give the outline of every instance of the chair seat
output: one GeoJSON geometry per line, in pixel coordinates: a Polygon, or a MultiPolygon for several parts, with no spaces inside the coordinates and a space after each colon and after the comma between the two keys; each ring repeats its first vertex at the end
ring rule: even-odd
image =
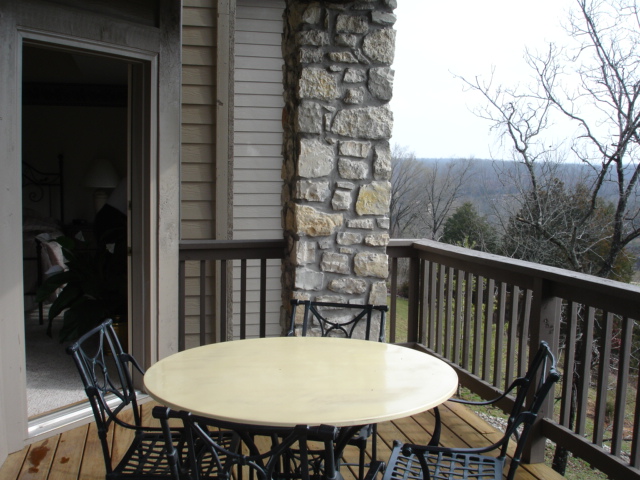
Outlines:
{"type": "Polygon", "coordinates": [[[387,473],[386,478],[396,480],[441,480],[464,479],[483,480],[502,479],[504,463],[503,459],[475,454],[448,453],[444,452],[428,453],[423,455],[428,467],[429,476],[423,475],[422,466],[417,454],[411,454],[407,456],[402,453],[402,445],[396,445],[388,466],[391,471],[387,473]]]}
{"type": "MultiPolygon", "coordinates": [[[[130,446],[125,454],[113,471],[107,475],[106,479],[115,478],[120,478],[130,476],[131,478],[144,479],[172,478],[170,467],[165,451],[165,439],[162,431],[154,432],[145,432],[139,431],[135,436],[130,446]]],[[[180,439],[183,435],[177,435],[173,438],[180,439]]]]}

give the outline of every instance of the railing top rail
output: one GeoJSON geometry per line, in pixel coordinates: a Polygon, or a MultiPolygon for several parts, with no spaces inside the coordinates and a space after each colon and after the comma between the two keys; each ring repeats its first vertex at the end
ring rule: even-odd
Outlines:
{"type": "Polygon", "coordinates": [[[582,303],[634,318],[640,317],[640,287],[616,281],[576,272],[486,253],[424,239],[425,240],[391,240],[387,252],[392,256],[420,257],[458,269],[512,283],[525,288],[533,289],[539,281],[545,282],[546,294],[582,303]],[[410,249],[412,254],[408,255],[406,249],[410,249]]]}
{"type": "Polygon", "coordinates": [[[179,250],[179,257],[181,261],[188,260],[221,259],[240,259],[251,258],[255,259],[268,258],[284,258],[285,239],[274,239],[272,240],[184,240],[180,241],[179,250]]]}

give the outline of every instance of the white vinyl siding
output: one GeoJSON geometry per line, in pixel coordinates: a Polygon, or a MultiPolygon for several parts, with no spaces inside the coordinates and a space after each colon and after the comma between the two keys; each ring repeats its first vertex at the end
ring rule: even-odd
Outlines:
{"type": "MultiPolygon", "coordinates": [[[[282,126],[283,93],[281,37],[283,29],[282,16],[285,6],[284,0],[237,0],[235,33],[234,108],[233,229],[234,240],[251,239],[283,239],[281,219],[282,210],[281,201],[282,182],[281,178],[283,133],[282,126]]],[[[279,322],[281,300],[280,261],[269,261],[267,268],[267,335],[277,335],[282,331],[279,322]]],[[[259,278],[259,263],[248,262],[248,292],[252,300],[247,304],[248,336],[258,336],[259,278]]],[[[240,271],[239,261],[234,266],[234,324],[238,323],[240,307],[239,302],[240,271]]]]}

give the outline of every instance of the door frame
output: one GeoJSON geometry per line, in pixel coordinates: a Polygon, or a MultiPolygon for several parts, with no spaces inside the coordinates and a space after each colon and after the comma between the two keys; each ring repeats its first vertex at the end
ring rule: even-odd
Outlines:
{"type": "MultiPolygon", "coordinates": [[[[180,169],[180,1],[159,0],[158,26],[133,25],[108,16],[36,0],[0,0],[0,70],[4,73],[0,86],[0,222],[0,272],[22,272],[21,157],[21,112],[22,46],[25,42],[83,51],[89,53],[114,57],[139,66],[132,69],[140,78],[141,91],[132,96],[132,106],[142,109],[144,128],[130,133],[132,145],[139,141],[144,162],[138,175],[141,181],[136,194],[138,205],[132,205],[134,236],[141,240],[132,244],[131,259],[138,273],[131,278],[133,313],[141,319],[131,333],[133,352],[144,367],[177,350],[179,213],[180,169]]],[[[0,275],[0,463],[11,453],[42,437],[28,437],[27,425],[23,295],[22,275],[0,275]]],[[[75,423],[45,434],[50,435],[79,425],[75,423]]]]}

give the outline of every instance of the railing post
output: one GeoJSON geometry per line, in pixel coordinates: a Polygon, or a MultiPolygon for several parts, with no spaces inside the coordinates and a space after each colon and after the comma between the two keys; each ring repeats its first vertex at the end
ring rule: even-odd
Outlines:
{"type": "Polygon", "coordinates": [[[408,321],[407,342],[418,342],[420,337],[420,329],[419,312],[420,304],[419,300],[420,284],[420,259],[416,257],[410,257],[408,303],[408,321]]]}
{"type": "MultiPolygon", "coordinates": [[[[529,359],[533,358],[542,340],[547,341],[557,360],[561,322],[561,299],[552,295],[549,283],[543,279],[537,278],[534,283],[529,336],[529,359]]],[[[539,463],[544,462],[544,454],[546,437],[542,435],[540,419],[544,417],[553,418],[554,391],[553,386],[541,407],[538,420],[531,429],[527,445],[523,453],[523,461],[527,463],[539,463]]]]}

